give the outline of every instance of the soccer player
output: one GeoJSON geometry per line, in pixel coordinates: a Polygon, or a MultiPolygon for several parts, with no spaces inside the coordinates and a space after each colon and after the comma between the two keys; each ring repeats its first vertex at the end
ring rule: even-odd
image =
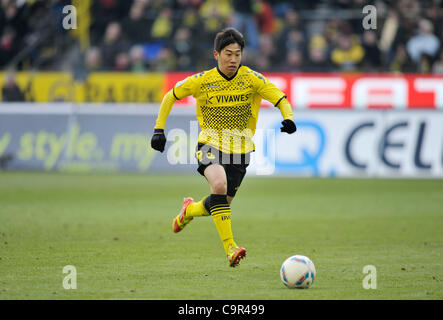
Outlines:
{"type": "Polygon", "coordinates": [[[254,151],[253,136],[255,132],[258,113],[262,97],[279,109],[283,117],[281,131],[292,135],[296,130],[291,106],[284,93],[262,75],[241,64],[242,52],[245,45],[245,41],[242,34],[234,28],[227,28],[218,33],[215,38],[213,55],[218,64],[213,69],[196,74],[176,83],[174,87],[166,93],[162,101],[151,141],[151,147],[163,153],[166,142],[164,131],[167,118],[175,101],[191,95],[196,99],[196,113],[201,129],[196,150],[198,165],[197,171],[209,182],[210,194],[196,203],[191,197],[185,198],[180,213],[173,219],[172,228],[175,233],[182,231],[195,217],[212,216],[223,245],[230,266],[235,268],[246,255],[246,250],[235,243],[231,227],[231,203],[246,173],[250,158],[250,153],[254,151]]]}

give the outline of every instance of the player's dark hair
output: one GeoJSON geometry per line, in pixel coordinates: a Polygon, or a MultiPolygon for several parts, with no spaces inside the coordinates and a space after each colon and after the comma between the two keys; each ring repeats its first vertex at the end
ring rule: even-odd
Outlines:
{"type": "Polygon", "coordinates": [[[220,53],[223,48],[233,43],[238,43],[242,51],[245,45],[245,41],[243,36],[239,31],[234,28],[230,27],[232,28],[228,28],[224,29],[217,34],[214,41],[214,49],[218,52],[220,53]]]}

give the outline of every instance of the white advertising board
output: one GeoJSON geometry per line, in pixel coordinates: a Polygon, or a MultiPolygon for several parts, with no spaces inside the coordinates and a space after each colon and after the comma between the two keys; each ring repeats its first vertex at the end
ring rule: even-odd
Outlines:
{"type": "Polygon", "coordinates": [[[294,112],[294,118],[297,125],[297,133],[290,135],[279,132],[281,116],[277,111],[260,112],[255,139],[256,153],[249,169],[249,174],[266,175],[271,174],[286,175],[364,177],[443,177],[443,113],[434,111],[390,111],[372,110],[368,111],[314,110],[294,112]]]}

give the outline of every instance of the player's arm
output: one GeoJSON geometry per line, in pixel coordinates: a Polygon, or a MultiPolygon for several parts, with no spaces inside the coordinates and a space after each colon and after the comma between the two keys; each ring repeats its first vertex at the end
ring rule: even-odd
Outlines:
{"type": "Polygon", "coordinates": [[[282,115],[284,120],[282,122],[281,132],[286,132],[290,134],[294,133],[296,130],[296,126],[293,120],[293,116],[292,107],[289,102],[286,98],[286,95],[281,98],[281,100],[275,106],[279,109],[282,115]]]}
{"type": "Polygon", "coordinates": [[[162,101],[160,107],[156,122],[154,129],[154,133],[151,139],[151,147],[158,151],[163,152],[165,147],[166,142],[166,138],[164,133],[164,129],[166,124],[167,117],[168,117],[173,105],[177,99],[175,99],[173,91],[175,89],[171,89],[171,90],[167,92],[162,101]]]}
{"type": "Polygon", "coordinates": [[[272,103],[275,107],[279,109],[282,115],[283,119],[282,123],[281,132],[286,132],[290,135],[296,131],[296,126],[293,119],[293,114],[292,107],[287,99],[286,95],[272,83],[268,80],[262,75],[256,72],[257,82],[257,92],[266,100],[272,103]]]}
{"type": "Polygon", "coordinates": [[[166,93],[162,100],[159,111],[154,128],[154,133],[151,139],[151,147],[158,151],[163,152],[165,147],[166,142],[166,138],[164,132],[166,122],[175,101],[179,100],[187,96],[192,95],[192,91],[194,84],[192,79],[193,78],[189,77],[184,80],[179,82],[170,90],[166,93]]]}

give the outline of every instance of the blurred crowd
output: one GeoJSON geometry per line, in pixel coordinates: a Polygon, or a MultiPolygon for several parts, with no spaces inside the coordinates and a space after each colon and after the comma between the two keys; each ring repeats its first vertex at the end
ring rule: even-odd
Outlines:
{"type": "Polygon", "coordinates": [[[13,68],[20,69],[26,69],[38,65],[44,66],[53,64],[61,50],[68,48],[70,43],[69,32],[62,27],[63,9],[65,5],[71,4],[71,0],[51,0],[47,1],[31,0],[0,0],[0,70],[4,69],[14,62],[13,68]],[[28,65],[23,65],[26,58],[28,65]]]}
{"type": "MultiPolygon", "coordinates": [[[[289,1],[283,0],[91,0],[90,14],[91,18],[89,47],[79,53],[71,65],[85,73],[96,71],[130,71],[134,72],[197,71],[212,68],[215,64],[212,54],[214,35],[224,27],[233,26],[242,32],[247,40],[242,63],[261,72],[274,71],[303,72],[411,72],[443,74],[443,0],[330,0],[289,1]],[[362,10],[365,5],[374,5],[376,9],[375,29],[364,29],[362,22],[364,16],[362,10]]],[[[68,50],[73,43],[71,34],[61,27],[63,16],[62,9],[64,5],[71,4],[70,0],[34,1],[26,0],[1,0],[0,17],[0,69],[4,69],[19,52],[31,44],[33,39],[45,33],[52,33],[46,41],[48,45],[37,46],[29,55],[31,63],[46,53],[51,46],[61,46],[68,50]]],[[[56,54],[51,61],[55,62],[64,55],[56,54]]],[[[48,68],[57,68],[58,63],[51,63],[48,68]]],[[[17,68],[26,68],[21,61],[17,68]]]]}

